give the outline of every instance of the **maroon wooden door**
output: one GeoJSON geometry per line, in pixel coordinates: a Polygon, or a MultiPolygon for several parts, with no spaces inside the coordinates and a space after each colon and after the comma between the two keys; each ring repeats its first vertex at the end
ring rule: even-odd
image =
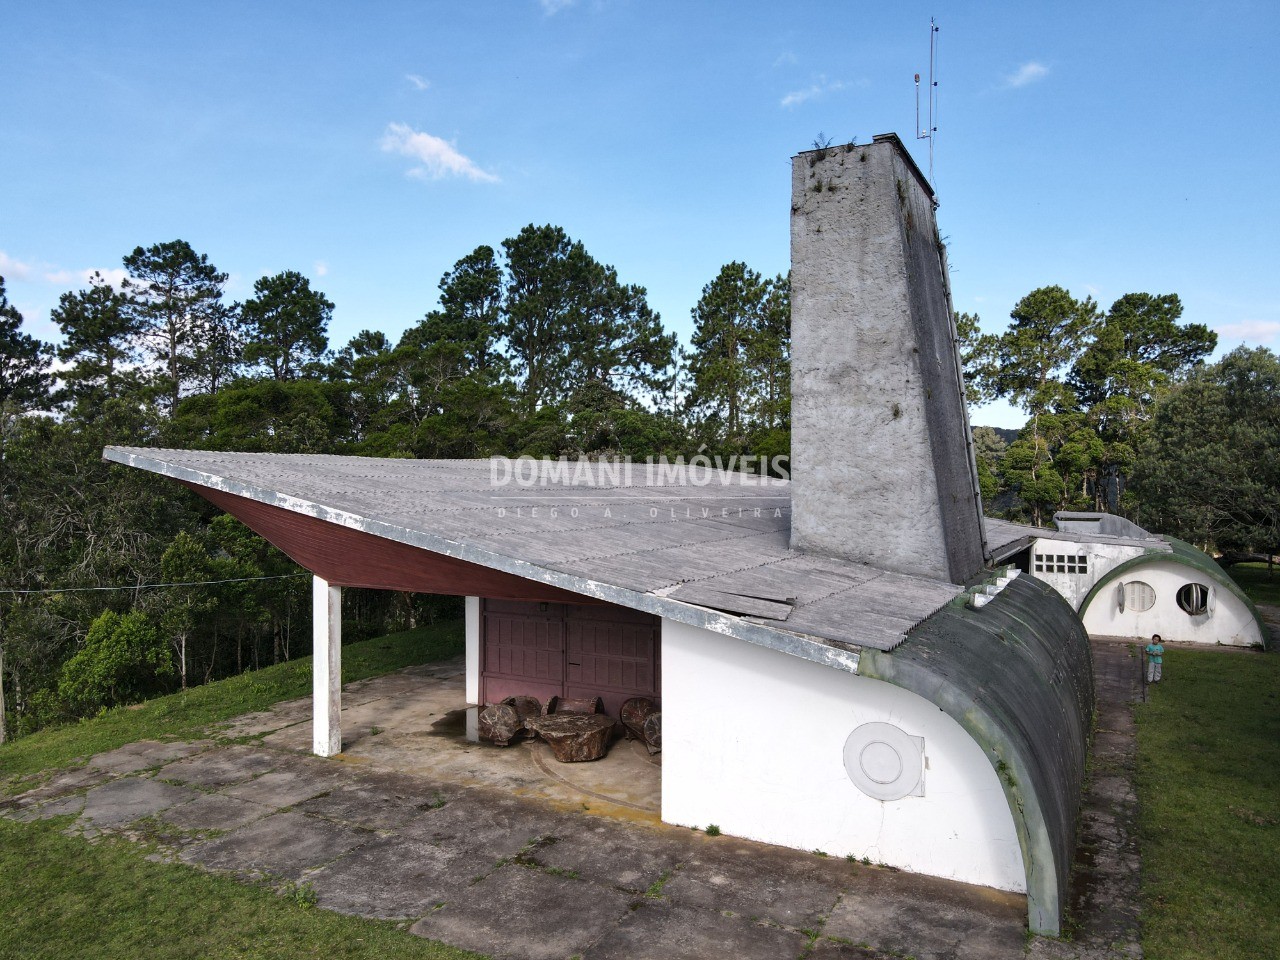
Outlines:
{"type": "Polygon", "coordinates": [[[532,695],[546,702],[551,696],[601,697],[606,712],[616,717],[624,700],[641,695],[657,700],[660,693],[660,618],[612,605],[574,605],[487,600],[482,602],[481,699],[488,704],[513,695],[532,695]]]}
{"type": "Polygon", "coordinates": [[[623,701],[641,695],[657,701],[659,694],[659,619],[624,608],[596,606],[570,606],[566,618],[566,669],[565,696],[576,698],[600,696],[606,712],[617,718],[623,701]]]}
{"type": "Polygon", "coordinates": [[[481,698],[484,703],[494,703],[512,695],[530,695],[545,701],[555,695],[564,695],[565,655],[563,604],[485,600],[482,605],[482,681],[481,698]]]}

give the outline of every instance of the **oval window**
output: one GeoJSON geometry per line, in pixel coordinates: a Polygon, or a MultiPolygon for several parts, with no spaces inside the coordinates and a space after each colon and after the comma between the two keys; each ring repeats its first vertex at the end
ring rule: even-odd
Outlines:
{"type": "Polygon", "coordinates": [[[1188,583],[1179,589],[1176,596],[1177,605],[1190,616],[1197,616],[1207,612],[1210,588],[1204,585],[1196,583],[1188,583]]]}
{"type": "Polygon", "coordinates": [[[1155,590],[1148,584],[1141,581],[1132,581],[1124,584],[1124,609],[1139,612],[1144,612],[1151,609],[1155,601],[1155,590]]]}

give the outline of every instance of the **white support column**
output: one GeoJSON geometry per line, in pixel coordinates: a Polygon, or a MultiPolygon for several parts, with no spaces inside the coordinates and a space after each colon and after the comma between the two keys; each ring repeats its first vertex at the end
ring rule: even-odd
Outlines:
{"type": "Polygon", "coordinates": [[[341,722],[341,606],[342,588],[333,586],[319,576],[313,576],[313,753],[323,757],[334,756],[342,751],[341,722]]]}
{"type": "Polygon", "coordinates": [[[465,598],[465,695],[467,704],[480,704],[480,633],[481,629],[480,598],[469,596],[465,598]]]}

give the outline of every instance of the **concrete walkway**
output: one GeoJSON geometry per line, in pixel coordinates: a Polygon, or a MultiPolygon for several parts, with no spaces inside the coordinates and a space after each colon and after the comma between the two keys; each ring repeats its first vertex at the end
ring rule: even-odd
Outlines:
{"type": "Polygon", "coordinates": [[[159,843],[163,855],[203,868],[276,883],[309,884],[324,909],[406,922],[414,933],[493,956],[519,958],[762,958],[899,957],[934,958],[1097,957],[1135,955],[1136,852],[1132,850],[1131,719],[1126,702],[1126,647],[1105,644],[1097,649],[1100,703],[1099,759],[1086,813],[1075,916],[1081,924],[1075,943],[1026,939],[1024,897],[665,825],[656,816],[657,767],[630,744],[616,743],[606,764],[557,765],[541,762],[533,744],[501,750],[471,743],[462,735],[459,663],[432,664],[344,688],[345,754],[327,761],[309,755],[309,701],[288,702],[210,732],[211,739],[194,743],[139,742],[100,756],[0,805],[0,813],[19,819],[75,814],[74,830],[90,837],[109,832],[159,843]]]}
{"type": "Polygon", "coordinates": [[[1139,940],[1140,860],[1136,836],[1138,805],[1133,780],[1136,764],[1136,731],[1132,708],[1141,694],[1141,661],[1136,646],[1129,641],[1093,639],[1097,719],[1089,777],[1081,812],[1081,823],[1076,860],[1073,864],[1069,940],[1033,939],[1029,956],[1049,960],[1102,960],[1143,957],[1139,940]]]}

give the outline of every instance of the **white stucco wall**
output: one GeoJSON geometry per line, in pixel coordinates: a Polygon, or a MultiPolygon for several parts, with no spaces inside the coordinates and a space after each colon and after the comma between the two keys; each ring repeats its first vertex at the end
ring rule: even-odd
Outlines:
{"type": "Polygon", "coordinates": [[[480,656],[480,598],[468,596],[465,600],[465,693],[467,703],[478,705],[480,698],[480,675],[481,671],[480,656]]]}
{"type": "Polygon", "coordinates": [[[1096,583],[1107,573],[1123,562],[1143,554],[1147,551],[1142,547],[1111,544],[1091,544],[1045,538],[1037,538],[1031,546],[1031,575],[1053,587],[1079,612],[1081,603],[1096,583]],[[1036,572],[1035,567],[1036,554],[1077,556],[1084,553],[1088,558],[1088,574],[1036,572]]]}
{"type": "Polygon", "coordinates": [[[662,629],[663,819],[673,824],[701,827],[716,823],[724,833],[804,850],[821,850],[833,856],[854,855],[915,872],[1025,893],[1025,874],[1012,816],[993,767],[980,748],[956,722],[922,697],[883,682],[850,674],[699,628],[664,620],[662,629]],[[851,782],[844,767],[843,746],[852,730],[868,722],[888,722],[925,741],[924,796],[881,802],[866,795],[851,782]]]}
{"type": "Polygon", "coordinates": [[[1257,623],[1244,603],[1231,592],[1192,568],[1175,561],[1159,560],[1128,571],[1104,587],[1081,614],[1086,629],[1090,635],[1144,638],[1159,633],[1165,643],[1189,642],[1245,646],[1263,643],[1257,623]],[[1209,606],[1205,614],[1190,617],[1176,603],[1177,590],[1192,581],[1212,588],[1209,606]],[[1122,613],[1119,603],[1120,584],[1141,580],[1155,591],[1155,602],[1149,611],[1136,611],[1128,604],[1122,613]]]}

